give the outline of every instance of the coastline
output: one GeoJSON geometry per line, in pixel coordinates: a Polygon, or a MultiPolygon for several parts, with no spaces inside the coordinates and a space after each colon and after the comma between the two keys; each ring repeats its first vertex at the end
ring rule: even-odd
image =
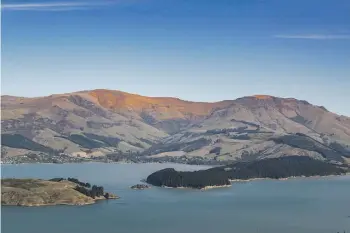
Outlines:
{"type": "MultiPolygon", "coordinates": [[[[201,190],[203,191],[211,189],[221,188],[225,188],[232,187],[233,183],[251,182],[255,181],[264,180],[268,180],[283,181],[301,179],[315,179],[320,178],[335,177],[350,176],[350,173],[345,173],[347,174],[335,175],[327,175],[323,176],[319,175],[315,176],[295,176],[283,178],[273,179],[275,178],[259,178],[245,179],[247,180],[241,179],[237,179],[229,180],[231,184],[229,185],[208,186],[206,186],[203,188],[198,188],[182,186],[177,187],[161,186],[156,186],[155,187],[170,189],[186,189],[201,190]]],[[[146,183],[152,186],[154,186],[153,184],[146,183]]]]}
{"type": "Polygon", "coordinates": [[[294,176],[283,178],[277,178],[279,179],[271,178],[260,178],[242,179],[238,179],[228,180],[232,183],[239,182],[248,182],[262,180],[275,180],[284,181],[288,180],[303,179],[314,179],[319,178],[336,177],[349,176],[350,174],[350,173],[344,173],[346,174],[334,175],[327,175],[321,176],[323,175],[307,176],[294,176]]]}
{"type": "Polygon", "coordinates": [[[149,162],[143,161],[134,162],[130,161],[109,161],[93,160],[70,162],[57,163],[49,162],[22,162],[18,163],[4,162],[1,159],[1,165],[16,165],[14,166],[22,165],[36,165],[40,164],[53,165],[74,164],[87,164],[91,163],[108,164],[161,164],[178,165],[199,166],[203,166],[209,168],[211,168],[219,166],[223,166],[228,165],[224,163],[222,164],[214,164],[208,163],[198,164],[194,164],[178,162],[174,162],[152,161],[149,162]]]}
{"type": "Polygon", "coordinates": [[[224,185],[216,186],[206,186],[206,187],[199,189],[202,190],[206,190],[220,188],[227,188],[232,186],[232,184],[228,185],[224,185]]]}
{"type": "Polygon", "coordinates": [[[219,188],[227,188],[232,186],[231,184],[229,185],[224,185],[210,186],[206,186],[202,188],[198,188],[183,186],[176,187],[162,186],[154,186],[156,187],[170,189],[184,189],[201,190],[205,190],[219,188]]]}
{"type": "Polygon", "coordinates": [[[210,168],[220,166],[224,166],[224,164],[220,165],[202,164],[190,164],[186,163],[166,162],[133,162],[113,161],[108,162],[102,161],[79,161],[81,162],[77,162],[57,163],[40,162],[30,163],[26,162],[20,163],[1,163],[1,167],[3,165],[7,166],[10,165],[16,165],[14,166],[21,165],[36,165],[40,164],[49,165],[55,165],[74,164],[87,164],[91,163],[108,164],[153,164],[160,164],[177,165],[181,165],[194,166],[201,167],[201,166],[210,168]]]}
{"type": "Polygon", "coordinates": [[[83,206],[96,204],[98,202],[105,200],[119,199],[120,197],[113,195],[113,196],[107,199],[103,197],[96,197],[96,198],[89,202],[79,203],[59,203],[41,204],[33,204],[21,205],[7,204],[3,204],[2,202],[1,206],[5,206],[12,207],[14,206],[19,207],[38,207],[55,206],[83,206]]]}

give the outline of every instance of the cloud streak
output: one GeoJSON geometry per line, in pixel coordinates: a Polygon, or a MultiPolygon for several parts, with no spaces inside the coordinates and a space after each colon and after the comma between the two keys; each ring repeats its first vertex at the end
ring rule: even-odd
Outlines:
{"type": "Polygon", "coordinates": [[[284,39],[294,39],[313,40],[339,40],[343,39],[344,40],[348,40],[350,39],[350,35],[345,35],[327,34],[297,34],[295,35],[276,35],[272,36],[275,38],[284,39]]]}
{"type": "Polygon", "coordinates": [[[53,2],[49,3],[45,2],[35,3],[28,3],[8,4],[2,4],[1,7],[2,10],[23,11],[60,11],[79,10],[88,9],[93,7],[110,5],[116,3],[116,1],[106,1],[100,0],[95,2],[89,1],[84,1],[86,2],[81,1],[67,2],[53,2]]]}

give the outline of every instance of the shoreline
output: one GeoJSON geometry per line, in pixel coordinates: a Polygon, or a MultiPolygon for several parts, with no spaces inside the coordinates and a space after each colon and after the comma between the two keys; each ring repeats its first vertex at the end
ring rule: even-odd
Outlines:
{"type": "Polygon", "coordinates": [[[177,187],[161,186],[154,186],[156,187],[168,189],[184,189],[201,190],[206,190],[220,188],[227,188],[232,186],[231,184],[229,185],[224,185],[210,186],[206,186],[202,188],[198,188],[182,186],[177,187]]]}
{"type": "Polygon", "coordinates": [[[59,206],[83,206],[96,204],[101,201],[107,200],[111,200],[120,199],[120,197],[116,196],[115,197],[111,197],[107,199],[103,197],[94,198],[92,202],[79,203],[60,203],[42,204],[30,204],[26,205],[4,204],[2,202],[1,206],[4,207],[42,207],[59,206]]]}
{"type": "Polygon", "coordinates": [[[322,178],[333,177],[350,176],[350,173],[344,173],[346,174],[334,175],[327,175],[321,176],[323,175],[307,176],[294,176],[283,178],[276,178],[278,179],[272,178],[260,178],[242,179],[238,179],[228,180],[232,183],[239,182],[249,182],[261,180],[269,180],[284,181],[288,180],[303,179],[309,179],[322,178]]]}
{"type": "Polygon", "coordinates": [[[170,164],[179,165],[198,166],[205,166],[209,168],[220,166],[224,166],[228,164],[212,164],[208,163],[198,164],[193,164],[177,162],[154,162],[156,161],[150,162],[135,162],[115,161],[111,161],[105,162],[107,161],[92,160],[88,160],[90,161],[69,162],[60,163],[46,162],[27,162],[15,163],[1,162],[1,165],[17,165],[15,166],[22,165],[36,165],[41,164],[50,165],[54,165],[73,164],[82,164],[91,163],[110,164],[170,164]]]}
{"type": "MultiPolygon", "coordinates": [[[[237,179],[229,180],[230,184],[231,185],[206,186],[203,188],[186,187],[182,186],[177,187],[161,186],[155,186],[156,187],[170,189],[188,189],[205,191],[206,190],[220,188],[225,188],[232,187],[234,183],[250,182],[262,180],[266,180],[283,181],[301,179],[315,179],[320,178],[335,177],[350,176],[350,173],[344,173],[346,174],[336,175],[331,175],[319,176],[321,175],[313,176],[295,176],[283,178],[273,179],[275,178],[253,178],[244,180],[242,179],[237,179]]],[[[154,186],[155,185],[150,184],[146,182],[148,184],[152,186],[154,186]]]]}
{"type": "Polygon", "coordinates": [[[77,162],[57,163],[40,162],[32,163],[25,162],[21,163],[1,163],[1,167],[3,165],[36,165],[40,164],[47,165],[55,165],[74,164],[85,164],[90,163],[109,164],[154,164],[167,164],[172,165],[170,164],[177,165],[197,166],[205,166],[209,168],[220,166],[225,166],[225,164],[220,165],[204,164],[190,164],[186,163],[166,162],[119,162],[111,161],[113,162],[95,161],[85,161],[81,162],[77,162]]]}

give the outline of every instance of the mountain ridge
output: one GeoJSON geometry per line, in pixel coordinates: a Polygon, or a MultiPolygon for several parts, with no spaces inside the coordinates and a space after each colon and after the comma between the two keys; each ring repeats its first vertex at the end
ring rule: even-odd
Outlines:
{"type": "MultiPolygon", "coordinates": [[[[311,152],[285,144],[274,144],[271,138],[286,135],[304,134],[327,146],[336,143],[347,149],[350,144],[350,118],[330,112],[325,107],[313,105],[306,101],[293,98],[283,98],[266,95],[257,95],[241,97],[234,100],[226,100],[215,102],[194,102],[172,97],[149,97],[120,91],[104,89],[94,89],[62,94],[55,94],[50,96],[26,98],[5,95],[1,97],[2,107],[2,134],[20,135],[34,142],[53,149],[62,151],[70,156],[99,157],[112,153],[142,153],[157,145],[187,145],[186,148],[174,146],[183,157],[200,157],[215,160],[236,160],[248,155],[255,158],[257,153],[265,156],[284,156],[292,153],[303,154],[307,156],[325,158],[318,152],[311,152]],[[213,149],[221,147],[219,153],[210,153],[213,149]],[[191,151],[187,148],[191,143],[197,146],[191,146],[191,151]]],[[[17,149],[12,142],[10,146],[3,144],[6,157],[11,157],[20,150],[31,150],[22,145],[17,149]]],[[[162,150],[162,154],[175,154],[174,150],[170,151],[162,150]]],[[[161,156],[153,153],[147,156],[161,156]]],[[[27,142],[24,138],[21,142],[27,142]]]]}
{"type": "MultiPolygon", "coordinates": [[[[275,96],[263,94],[256,94],[239,97],[235,99],[227,99],[215,101],[198,101],[183,99],[178,97],[174,97],[168,96],[169,97],[159,96],[148,96],[135,93],[126,92],[119,90],[99,88],[98,89],[86,90],[69,92],[65,93],[59,93],[41,96],[20,96],[5,94],[6,95],[1,95],[1,98],[7,98],[30,99],[37,99],[58,96],[64,96],[78,94],[89,93],[100,92],[111,93],[111,92],[123,94],[131,96],[141,97],[151,99],[171,99],[178,100],[184,102],[194,103],[213,104],[222,102],[233,101],[244,98],[250,98],[254,97],[254,98],[263,100],[270,99],[280,99],[300,101],[304,101],[310,104],[312,104],[305,100],[293,98],[294,97],[285,97],[275,96]]],[[[340,116],[346,116],[341,114],[336,114],[340,116]]],[[[321,107],[323,106],[319,106],[317,107],[321,107]]]]}

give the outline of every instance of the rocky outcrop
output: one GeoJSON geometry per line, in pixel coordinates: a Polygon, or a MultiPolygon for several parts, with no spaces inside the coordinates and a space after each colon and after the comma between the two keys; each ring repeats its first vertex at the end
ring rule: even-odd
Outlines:
{"type": "Polygon", "coordinates": [[[130,187],[132,189],[141,190],[151,188],[147,185],[145,184],[137,184],[130,187]]]}

